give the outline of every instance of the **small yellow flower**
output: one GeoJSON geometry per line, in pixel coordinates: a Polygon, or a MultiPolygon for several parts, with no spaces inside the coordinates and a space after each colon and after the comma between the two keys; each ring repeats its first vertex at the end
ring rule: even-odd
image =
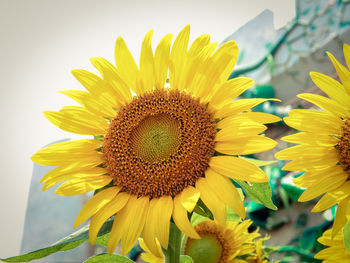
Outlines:
{"type": "Polygon", "coordinates": [[[199,36],[188,49],[190,27],[186,25],[172,44],[172,34],[166,35],[160,42],[153,53],[151,42],[153,30],[147,33],[142,44],[139,68],[135,62],[122,37],[117,38],[115,53],[116,67],[103,58],[92,58],[91,61],[103,78],[84,70],[73,70],[73,74],[88,91],[67,91],[61,92],[83,105],[63,107],[60,111],[47,111],[44,116],[55,125],[66,131],[86,135],[94,135],[94,139],[84,139],[55,144],[40,150],[31,157],[33,161],[41,165],[58,166],[43,177],[44,190],[63,181],[55,193],[65,196],[81,194],[97,189],[105,188],[88,201],[79,214],[74,225],[78,226],[91,217],[89,239],[93,245],[100,228],[107,219],[116,215],[107,246],[108,252],[112,253],[120,241],[122,253],[125,254],[133,247],[141,233],[150,251],[160,256],[156,241],[157,239],[163,248],[168,248],[169,228],[171,217],[182,232],[193,238],[200,238],[188,220],[187,213],[192,211],[200,198],[212,212],[215,219],[223,226],[226,222],[226,206],[230,206],[240,217],[245,218],[245,209],[239,195],[229,178],[244,180],[250,182],[268,182],[267,176],[255,165],[237,156],[269,150],[276,145],[275,141],[261,134],[267,127],[263,124],[278,121],[278,117],[264,113],[249,112],[251,108],[265,101],[261,99],[233,100],[254,84],[250,78],[238,78],[227,80],[232,71],[238,56],[238,48],[234,40],[217,47],[218,43],[210,43],[209,35],[199,36]]]}
{"type": "Polygon", "coordinates": [[[322,250],[315,255],[315,258],[317,259],[324,260],[321,262],[328,263],[335,263],[350,262],[350,254],[346,249],[344,243],[344,239],[342,231],[339,231],[332,239],[332,229],[328,229],[330,230],[325,231],[322,236],[317,241],[324,245],[329,247],[322,250]]]}
{"type": "MultiPolygon", "coordinates": [[[[257,251],[256,246],[258,249],[259,244],[255,244],[254,239],[260,236],[260,234],[255,232],[251,233],[248,232],[248,228],[253,223],[249,220],[246,220],[240,223],[236,222],[227,222],[225,228],[214,221],[208,220],[200,223],[195,226],[195,229],[200,236],[200,239],[196,239],[188,238],[184,250],[184,254],[189,256],[193,259],[194,263],[234,263],[257,262],[265,262],[263,261],[254,261],[241,259],[240,257],[249,255],[248,258],[256,260],[257,256],[251,256],[257,251]]],[[[141,258],[145,261],[151,263],[160,263],[164,261],[163,256],[154,255],[145,244],[141,238],[140,241],[140,245],[146,252],[141,254],[141,258]]]]}
{"type": "Polygon", "coordinates": [[[269,236],[266,236],[263,238],[258,239],[255,243],[255,248],[254,255],[252,256],[247,257],[246,261],[249,263],[268,263],[269,261],[269,260],[265,258],[267,257],[263,252],[263,242],[269,239],[269,236]]]}
{"type": "MultiPolygon", "coordinates": [[[[301,131],[295,134],[283,137],[282,140],[299,145],[283,150],[276,154],[276,158],[283,160],[292,160],[282,169],[293,171],[303,171],[307,173],[293,180],[296,184],[306,189],[299,199],[300,202],[308,201],[317,197],[323,195],[313,209],[312,212],[320,212],[336,204],[339,204],[335,219],[333,230],[335,235],[342,227],[346,222],[346,215],[350,213],[350,97],[350,71],[336,60],[332,54],[328,54],[334,65],[340,79],[341,83],[321,73],[311,72],[310,75],[315,84],[330,97],[328,98],[319,95],[306,93],[298,95],[298,97],[308,101],[321,108],[323,110],[303,109],[290,110],[289,117],[284,118],[285,123],[291,127],[301,131]]],[[[344,55],[348,68],[350,65],[350,46],[344,43],[344,55]]]]}

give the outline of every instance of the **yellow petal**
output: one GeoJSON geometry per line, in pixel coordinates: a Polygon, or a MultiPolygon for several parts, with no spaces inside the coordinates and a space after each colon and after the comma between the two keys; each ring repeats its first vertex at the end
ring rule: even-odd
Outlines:
{"type": "MultiPolygon", "coordinates": [[[[97,165],[85,167],[86,166],[80,166],[79,162],[78,165],[73,165],[61,166],[56,168],[52,170],[43,177],[40,182],[41,183],[54,179],[55,177],[59,177],[63,175],[70,174],[72,174],[72,178],[82,177],[78,174],[81,174],[87,171],[88,173],[93,174],[104,174],[108,171],[103,168],[97,167],[97,165]],[[104,172],[101,171],[104,170],[104,172]]],[[[102,160],[99,161],[102,162],[102,160]]]]}
{"type": "Polygon", "coordinates": [[[142,45],[140,57],[140,74],[142,86],[139,86],[143,89],[138,91],[143,93],[142,94],[138,93],[136,94],[141,95],[146,92],[149,92],[153,90],[155,82],[154,73],[155,75],[154,68],[154,62],[153,53],[151,45],[152,38],[153,34],[153,30],[150,30],[145,36],[142,45]]]}
{"type": "Polygon", "coordinates": [[[121,104],[125,104],[125,103],[130,101],[132,97],[130,89],[127,84],[121,77],[119,73],[115,67],[108,61],[105,59],[98,57],[94,57],[89,60],[101,74],[104,80],[108,83],[108,87],[113,95],[117,97],[120,101],[121,104]]]}
{"type": "Polygon", "coordinates": [[[258,112],[246,112],[242,114],[244,115],[244,116],[256,122],[263,124],[274,123],[280,121],[282,119],[274,115],[268,113],[258,112]]]}
{"type": "Polygon", "coordinates": [[[44,191],[53,186],[61,182],[71,179],[78,178],[76,179],[92,178],[96,178],[103,175],[107,173],[107,171],[105,168],[95,167],[92,168],[88,167],[90,168],[84,168],[72,170],[65,171],[53,177],[51,176],[50,178],[46,178],[46,181],[43,187],[43,191],[44,191]]]}
{"type": "Polygon", "coordinates": [[[214,118],[224,118],[240,113],[244,111],[247,111],[256,106],[266,101],[281,101],[277,99],[265,99],[255,98],[253,99],[241,99],[234,101],[231,103],[227,104],[223,107],[222,108],[217,110],[214,115],[214,118]]]}
{"type": "Polygon", "coordinates": [[[118,101],[119,97],[113,96],[114,93],[109,89],[107,87],[105,80],[94,74],[85,70],[75,69],[77,70],[72,70],[72,74],[94,97],[98,98],[98,100],[112,108],[118,108],[118,104],[119,106],[120,104],[118,101]]]}
{"type": "Polygon", "coordinates": [[[219,190],[220,192],[219,198],[226,204],[236,213],[242,218],[244,219],[245,217],[246,212],[243,203],[237,190],[233,184],[229,179],[225,177],[220,175],[210,168],[208,168],[205,173],[205,177],[206,177],[208,183],[213,190],[219,190]]]}
{"type": "MultiPolygon", "coordinates": [[[[199,94],[202,94],[202,90],[205,86],[208,80],[202,76],[205,76],[207,61],[213,52],[214,52],[219,43],[215,42],[206,46],[199,52],[197,56],[188,61],[188,64],[186,74],[186,82],[184,86],[187,92],[192,95],[192,97],[196,98],[200,97],[201,101],[204,98],[199,94]]],[[[204,103],[203,101],[200,102],[204,103]]]]}
{"type": "Polygon", "coordinates": [[[254,81],[252,79],[244,77],[237,77],[239,78],[234,78],[229,80],[225,82],[220,86],[218,88],[211,99],[209,105],[213,105],[214,107],[219,108],[228,103],[240,95],[245,91],[254,85],[254,81]]]}
{"type": "Polygon", "coordinates": [[[161,258],[162,254],[159,250],[159,248],[156,241],[156,226],[155,222],[157,221],[157,214],[159,209],[163,209],[159,206],[158,202],[159,198],[153,198],[150,202],[149,208],[144,228],[142,232],[142,236],[144,241],[151,252],[155,255],[161,258]]]}
{"type": "Polygon", "coordinates": [[[222,153],[230,155],[244,155],[262,152],[269,150],[273,148],[277,145],[277,142],[269,138],[262,135],[258,135],[254,136],[249,136],[245,137],[241,136],[237,136],[236,138],[230,140],[220,141],[215,144],[215,150],[222,153]]]}
{"type": "Polygon", "coordinates": [[[175,40],[172,47],[170,55],[170,59],[172,64],[172,70],[170,70],[169,75],[170,87],[173,89],[180,89],[179,84],[184,74],[183,72],[186,65],[187,52],[190,32],[190,27],[188,24],[178,35],[175,40]]]}
{"type": "Polygon", "coordinates": [[[348,196],[348,197],[344,199],[339,203],[334,221],[332,233],[332,238],[340,231],[347,221],[347,217],[346,216],[350,214],[350,196],[348,196]]]}
{"type": "MultiPolygon", "coordinates": [[[[127,254],[130,251],[137,241],[143,229],[145,222],[149,206],[149,197],[141,197],[136,200],[134,204],[130,203],[129,202],[128,206],[132,206],[132,208],[126,216],[128,218],[123,227],[124,229],[121,240],[121,250],[123,255],[127,254]]],[[[123,209],[120,216],[122,217],[123,209]]],[[[118,216],[117,213],[116,220],[118,216]]]]}
{"type": "Polygon", "coordinates": [[[173,214],[172,216],[175,223],[182,232],[188,236],[192,238],[199,239],[200,237],[191,224],[188,219],[187,211],[186,210],[183,206],[179,196],[175,196],[174,201],[174,207],[173,214]]]}
{"type": "Polygon", "coordinates": [[[283,150],[275,154],[275,158],[282,160],[290,160],[306,158],[325,158],[325,159],[333,157],[338,156],[337,150],[333,147],[321,146],[298,145],[283,150]]]}
{"type": "Polygon", "coordinates": [[[314,257],[317,259],[327,259],[322,261],[323,263],[346,262],[344,259],[348,261],[347,254],[348,254],[345,249],[342,249],[338,247],[328,247],[330,248],[326,248],[318,252],[314,257]]]}
{"type": "Polygon", "coordinates": [[[250,158],[239,156],[239,158],[243,159],[259,167],[265,166],[277,163],[277,160],[268,161],[256,159],[254,158],[250,158]]]}
{"type": "Polygon", "coordinates": [[[123,208],[126,204],[130,197],[130,195],[126,193],[123,192],[118,194],[114,198],[98,211],[92,218],[90,223],[89,232],[90,243],[93,245],[95,244],[96,238],[100,229],[105,222],[107,220],[112,216],[123,208]]]}
{"type": "Polygon", "coordinates": [[[205,74],[208,80],[204,87],[202,87],[200,96],[204,97],[208,95],[212,92],[215,85],[221,80],[226,80],[229,76],[232,71],[237,59],[238,55],[238,47],[235,41],[228,41],[220,46],[211,57],[207,60],[206,70],[205,74]]]}
{"type": "Polygon", "coordinates": [[[326,193],[326,194],[322,196],[322,197],[316,204],[311,211],[314,212],[321,212],[337,204],[338,200],[338,199],[333,198],[328,194],[330,193],[326,193]]]}
{"type": "Polygon", "coordinates": [[[138,75],[139,71],[137,65],[126,44],[124,40],[120,37],[118,37],[116,42],[115,49],[115,59],[116,65],[120,73],[121,78],[125,81],[130,88],[131,89],[136,92],[135,88],[136,84],[136,76],[138,75]]]}
{"type": "Polygon", "coordinates": [[[215,219],[220,225],[225,226],[226,224],[226,206],[221,200],[218,196],[218,192],[217,194],[216,191],[212,190],[207,181],[207,179],[203,178],[199,178],[196,183],[196,187],[200,192],[200,196],[205,205],[206,205],[213,214],[215,219]]]}
{"type": "Polygon", "coordinates": [[[303,156],[294,160],[293,160],[285,165],[282,169],[283,170],[296,171],[307,171],[311,169],[316,170],[324,169],[328,167],[332,167],[338,163],[339,162],[338,157],[335,152],[332,156],[328,156],[326,161],[322,156],[316,158],[312,156],[303,156]]]}
{"type": "MultiPolygon", "coordinates": [[[[327,52],[326,52],[329,57],[331,60],[336,70],[341,81],[344,86],[345,87],[349,87],[350,83],[350,74],[349,70],[336,60],[334,56],[331,53],[327,52]]],[[[346,90],[348,91],[348,95],[350,95],[350,90],[346,90]]]]}
{"type": "Polygon", "coordinates": [[[347,108],[350,108],[350,97],[343,86],[343,85],[334,79],[326,75],[316,72],[312,72],[311,71],[310,76],[315,84],[332,99],[338,102],[343,106],[347,108]]]}
{"type": "Polygon", "coordinates": [[[327,176],[327,177],[321,179],[317,182],[316,182],[311,186],[307,188],[299,198],[298,200],[299,202],[303,202],[308,201],[328,191],[335,189],[343,184],[347,178],[347,176],[348,175],[339,173],[339,171],[335,171],[337,172],[330,172],[327,176]]]}
{"type": "Polygon", "coordinates": [[[322,146],[333,146],[337,144],[339,140],[340,139],[326,135],[322,135],[315,133],[304,132],[300,132],[294,134],[282,137],[281,140],[292,143],[296,143],[305,145],[322,146]]]}
{"type": "Polygon", "coordinates": [[[316,105],[322,109],[335,115],[339,117],[345,117],[349,115],[349,111],[343,106],[340,105],[342,104],[337,103],[334,101],[324,97],[320,95],[315,94],[303,93],[304,94],[299,94],[296,96],[312,103],[316,105]]]}
{"type": "Polygon", "coordinates": [[[89,111],[98,116],[109,117],[115,117],[116,113],[116,111],[109,105],[104,102],[106,101],[102,101],[98,100],[101,98],[96,97],[90,93],[78,90],[68,90],[64,91],[59,92],[73,99],[83,106],[89,111]]]}
{"type": "Polygon", "coordinates": [[[169,56],[171,43],[173,36],[173,34],[168,34],[160,41],[156,49],[154,58],[155,70],[155,79],[158,89],[164,88],[164,85],[166,81],[168,73],[169,61],[169,56]]]}
{"type": "Polygon", "coordinates": [[[102,153],[95,150],[101,146],[101,142],[97,140],[83,139],[79,139],[81,140],[76,140],[63,142],[54,144],[46,147],[38,151],[30,158],[35,162],[41,165],[54,166],[64,165],[68,165],[73,162],[78,162],[83,160],[87,160],[87,162],[97,160],[98,163],[102,163],[102,153]]]}
{"type": "Polygon", "coordinates": [[[104,206],[112,200],[118,193],[121,189],[121,187],[110,187],[98,193],[90,199],[88,201],[80,211],[76,219],[74,224],[74,228],[78,227],[80,225],[86,220],[92,216],[96,213],[104,206]]]}
{"type": "Polygon", "coordinates": [[[141,259],[146,262],[153,263],[163,263],[164,261],[163,257],[157,257],[152,254],[148,253],[141,253],[141,259]]]}
{"type": "Polygon", "coordinates": [[[326,178],[330,176],[339,177],[343,178],[346,174],[343,169],[340,165],[337,165],[332,167],[333,166],[326,167],[322,169],[317,170],[311,169],[300,177],[293,179],[294,182],[299,185],[303,184],[306,187],[308,187],[318,183],[326,178]],[[298,179],[301,178],[300,180],[298,179]]]}
{"type": "Polygon", "coordinates": [[[105,134],[108,128],[108,124],[106,120],[96,115],[81,107],[73,106],[63,107],[60,111],[45,111],[44,114],[47,119],[53,124],[59,128],[66,131],[79,134],[86,135],[98,135],[105,134]]]}
{"type": "MultiPolygon", "coordinates": [[[[158,253],[160,256],[155,255],[150,253],[147,253],[147,255],[151,255],[153,260],[157,259],[162,260],[160,263],[163,263],[163,255],[161,249],[159,242],[157,242],[158,253]]],[[[145,243],[143,238],[139,238],[139,242],[140,246],[143,250],[147,252],[151,252],[149,248],[147,247],[146,243],[145,243]]],[[[153,263],[153,261],[149,261],[152,263],[153,263]]]]}
{"type": "Polygon", "coordinates": [[[210,159],[209,165],[213,170],[222,175],[229,177],[233,179],[237,179],[246,181],[251,182],[268,182],[268,178],[260,168],[253,164],[247,161],[237,157],[225,156],[215,156],[210,159]]]}
{"type": "Polygon", "coordinates": [[[170,225],[170,221],[173,210],[173,200],[171,196],[163,196],[158,199],[158,202],[157,206],[161,209],[157,209],[156,231],[156,235],[162,247],[166,249],[168,248],[169,232],[170,225]]]}
{"type": "Polygon", "coordinates": [[[239,116],[234,116],[234,118],[228,118],[221,121],[217,124],[217,128],[222,130],[217,132],[216,136],[215,137],[215,141],[225,141],[234,140],[241,136],[246,137],[259,134],[266,130],[267,128],[265,125],[252,121],[243,117],[243,119],[240,114],[239,116]]]}
{"type": "Polygon", "coordinates": [[[97,176],[95,177],[84,178],[78,179],[73,179],[64,183],[57,188],[56,190],[56,194],[65,196],[69,196],[81,194],[89,192],[103,187],[110,183],[112,179],[112,177],[108,176],[97,176]]]}
{"type": "Polygon", "coordinates": [[[203,34],[194,40],[190,47],[188,51],[188,57],[195,57],[197,56],[199,52],[201,52],[205,46],[207,46],[210,42],[210,35],[206,34],[203,34]]]}
{"type": "Polygon", "coordinates": [[[335,205],[344,199],[349,196],[350,188],[350,182],[348,181],[336,189],[332,191],[327,192],[317,203],[312,210],[312,212],[320,212],[331,207],[335,205]]]}
{"type": "Polygon", "coordinates": [[[199,190],[191,186],[189,186],[185,188],[180,195],[180,200],[182,205],[187,211],[192,212],[197,203],[200,196],[199,190]]]}
{"type": "Polygon", "coordinates": [[[148,211],[149,201],[148,197],[144,197],[138,198],[133,194],[129,199],[127,204],[116,214],[112,228],[110,236],[107,243],[107,249],[109,254],[112,254],[121,239],[121,250],[123,255],[129,252],[129,251],[136,242],[144,226],[145,221],[147,212],[148,211]]]}

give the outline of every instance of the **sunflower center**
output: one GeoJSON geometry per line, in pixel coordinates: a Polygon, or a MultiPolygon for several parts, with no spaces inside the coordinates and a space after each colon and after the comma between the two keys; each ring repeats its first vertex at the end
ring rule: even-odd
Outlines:
{"type": "Polygon", "coordinates": [[[189,256],[193,259],[194,263],[226,263],[231,253],[229,244],[223,234],[224,230],[221,226],[212,221],[205,221],[195,226],[195,229],[199,235],[200,235],[201,239],[194,239],[188,238],[185,247],[184,253],[189,256]]]}
{"type": "Polygon", "coordinates": [[[186,248],[186,254],[188,255],[193,259],[194,263],[215,263],[219,262],[221,257],[222,251],[222,247],[220,243],[215,235],[207,234],[203,234],[199,240],[193,240],[186,248]]]}
{"type": "Polygon", "coordinates": [[[342,128],[342,134],[337,145],[334,147],[338,150],[339,156],[339,161],[343,168],[349,175],[350,177],[350,119],[347,119],[344,124],[342,128]]]}
{"type": "Polygon", "coordinates": [[[143,95],[134,99],[119,110],[117,116],[111,121],[109,129],[104,139],[102,150],[106,166],[115,185],[122,186],[122,191],[132,194],[154,198],[166,195],[175,196],[188,186],[194,186],[197,179],[203,175],[208,166],[209,159],[214,152],[215,122],[207,110],[205,105],[188,95],[178,91],[159,90],[143,95]]]}
{"type": "Polygon", "coordinates": [[[151,116],[147,117],[143,120],[140,123],[134,130],[131,134],[131,144],[132,148],[137,156],[142,159],[152,163],[163,160],[168,157],[175,152],[180,143],[180,137],[179,122],[167,114],[158,114],[160,115],[151,116]]]}

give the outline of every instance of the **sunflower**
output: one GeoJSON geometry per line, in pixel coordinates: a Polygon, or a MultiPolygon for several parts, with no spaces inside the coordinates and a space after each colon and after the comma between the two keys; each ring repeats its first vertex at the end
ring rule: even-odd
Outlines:
{"type": "MultiPolygon", "coordinates": [[[[310,102],[321,108],[324,111],[309,109],[301,109],[291,110],[288,117],[284,118],[285,123],[291,127],[301,131],[301,132],[284,137],[281,139],[287,142],[300,144],[281,151],[276,154],[276,158],[283,160],[292,160],[282,169],[292,171],[301,171],[306,173],[293,180],[296,184],[306,189],[299,199],[300,202],[308,201],[317,197],[323,195],[312,210],[314,212],[320,212],[336,204],[339,204],[333,228],[334,236],[342,227],[346,221],[346,214],[350,214],[350,182],[349,178],[350,174],[350,71],[337,61],[332,54],[327,53],[333,63],[341,81],[341,83],[321,73],[311,72],[310,75],[315,84],[324,92],[329,96],[329,98],[319,95],[306,93],[297,95],[298,97],[310,102]]],[[[344,43],[344,54],[348,68],[350,65],[350,46],[344,43]]]]}
{"type": "MultiPolygon", "coordinates": [[[[245,220],[241,223],[237,222],[227,222],[226,226],[224,227],[212,220],[208,220],[200,223],[195,226],[195,230],[199,235],[201,239],[196,239],[188,238],[184,248],[184,254],[189,256],[193,259],[194,263],[200,263],[204,262],[211,263],[229,263],[261,262],[259,261],[243,260],[244,256],[249,255],[248,258],[256,260],[257,256],[251,256],[256,250],[256,246],[259,246],[253,240],[261,235],[255,232],[251,233],[248,232],[248,228],[253,222],[249,220],[245,220]]],[[[143,239],[140,239],[140,245],[146,252],[142,253],[141,257],[144,261],[152,263],[159,263],[164,262],[163,256],[158,256],[153,254],[144,242],[143,239]]]]}
{"type": "Polygon", "coordinates": [[[238,192],[228,178],[238,179],[253,182],[268,182],[267,176],[255,165],[237,156],[269,150],[276,145],[275,141],[261,134],[267,127],[263,124],[278,121],[278,117],[263,113],[250,112],[251,108],[267,100],[259,99],[233,100],[254,84],[252,80],[244,77],[227,80],[237,59],[238,49],[234,41],[227,42],[219,47],[217,43],[211,43],[208,35],[199,36],[188,49],[190,27],[186,26],[172,43],[172,34],[168,34],[161,40],[153,53],[151,43],[153,30],[147,33],[142,44],[139,68],[136,64],[123,39],[119,37],[116,42],[115,53],[116,67],[103,58],[92,58],[91,62],[103,77],[84,70],[72,70],[73,74],[88,92],[75,90],[61,92],[83,105],[63,107],[60,111],[44,111],[47,119],[58,127],[66,131],[84,135],[94,135],[93,139],[83,139],[55,144],[40,150],[32,156],[32,160],[40,165],[58,166],[43,177],[44,189],[63,182],[56,190],[57,194],[65,196],[76,195],[103,188],[87,202],[78,215],[74,227],[78,226],[91,217],[89,234],[90,242],[94,244],[100,228],[107,219],[115,215],[107,246],[109,254],[113,252],[120,241],[122,253],[126,254],[136,242],[141,233],[150,250],[159,255],[156,240],[164,247],[168,248],[169,226],[171,218],[181,231],[193,238],[200,238],[188,220],[187,213],[192,211],[200,197],[213,214],[215,219],[224,226],[226,219],[226,205],[230,207],[241,217],[245,218],[245,210],[238,192]]]}
{"type": "Polygon", "coordinates": [[[321,262],[327,263],[350,262],[350,254],[346,249],[344,243],[344,239],[342,231],[339,231],[332,239],[332,229],[328,229],[330,230],[325,231],[322,236],[318,239],[318,242],[324,245],[329,247],[322,250],[315,255],[315,258],[317,259],[324,260],[321,262]]]}

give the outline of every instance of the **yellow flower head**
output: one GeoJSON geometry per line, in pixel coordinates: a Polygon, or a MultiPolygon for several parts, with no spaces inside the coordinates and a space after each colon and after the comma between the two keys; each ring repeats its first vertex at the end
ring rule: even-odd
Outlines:
{"type": "MultiPolygon", "coordinates": [[[[276,158],[283,160],[292,160],[282,169],[293,171],[303,171],[307,173],[293,180],[296,184],[306,189],[299,199],[300,202],[308,201],[317,197],[323,195],[313,209],[312,212],[320,212],[338,203],[339,205],[334,224],[334,235],[339,231],[346,222],[346,214],[350,214],[350,183],[349,179],[350,175],[350,71],[336,60],[332,54],[328,54],[334,65],[340,79],[341,83],[321,73],[311,72],[310,75],[315,84],[330,97],[328,98],[314,94],[299,94],[298,97],[308,101],[321,108],[323,110],[303,109],[290,110],[289,117],[284,118],[285,123],[291,127],[301,131],[295,134],[283,137],[282,140],[299,145],[283,150],[276,154],[276,158]]],[[[348,68],[350,65],[350,46],[344,43],[344,55],[348,68]]]]}
{"type": "Polygon", "coordinates": [[[264,254],[263,247],[263,242],[271,238],[268,236],[266,236],[263,238],[258,239],[255,243],[255,248],[254,255],[252,256],[247,257],[246,261],[249,263],[267,263],[270,261],[267,259],[268,255],[264,254]]]}
{"type": "Polygon", "coordinates": [[[325,231],[322,236],[317,241],[324,245],[329,247],[322,250],[315,255],[315,258],[317,259],[324,260],[321,262],[328,263],[350,262],[350,254],[346,249],[344,243],[344,239],[342,231],[339,231],[332,239],[332,229],[328,229],[330,230],[325,231]]]}
{"type": "Polygon", "coordinates": [[[74,106],[64,107],[59,111],[48,111],[44,114],[54,125],[66,131],[86,135],[94,135],[94,139],[83,139],[55,144],[40,150],[31,157],[33,161],[42,165],[58,166],[42,178],[45,189],[64,181],[55,193],[66,196],[81,194],[104,187],[101,191],[88,201],[79,214],[74,225],[76,227],[91,217],[90,230],[90,240],[93,245],[100,228],[107,219],[115,215],[114,222],[108,242],[108,252],[112,253],[120,241],[123,255],[130,250],[141,234],[152,253],[159,254],[156,244],[157,239],[164,248],[168,247],[169,225],[171,218],[182,232],[193,238],[200,238],[188,220],[187,212],[191,212],[200,198],[212,212],[216,221],[223,225],[226,221],[226,205],[231,207],[240,217],[245,218],[245,210],[238,192],[228,178],[238,179],[253,182],[267,182],[268,178],[260,168],[237,156],[265,151],[274,147],[277,143],[261,134],[267,127],[263,124],[278,121],[278,117],[263,113],[250,112],[251,108],[267,100],[263,99],[233,100],[254,84],[250,78],[238,78],[227,80],[237,60],[238,49],[234,40],[217,47],[218,43],[211,43],[208,35],[199,36],[188,49],[190,27],[186,26],[172,43],[172,34],[166,35],[157,46],[154,53],[151,45],[152,31],[146,34],[142,44],[139,68],[135,62],[122,37],[117,38],[115,53],[116,66],[102,58],[92,58],[91,61],[102,77],[84,70],[73,70],[73,74],[87,91],[64,91],[63,93],[80,103],[82,107],[74,106]]]}
{"type": "MultiPolygon", "coordinates": [[[[251,233],[248,232],[248,228],[253,223],[249,220],[246,220],[240,223],[236,222],[227,222],[225,228],[214,221],[208,220],[200,223],[195,226],[195,229],[200,236],[200,239],[196,239],[188,238],[185,245],[184,254],[189,256],[193,259],[194,263],[201,263],[205,262],[210,263],[229,263],[262,262],[264,261],[254,261],[259,257],[253,254],[256,252],[256,246],[260,245],[252,240],[260,236],[260,234],[255,232],[251,233]],[[248,255],[247,261],[241,258],[248,255]]],[[[141,258],[147,262],[154,263],[160,263],[164,261],[163,256],[157,256],[152,253],[142,239],[140,239],[140,245],[146,252],[141,254],[141,258]]]]}

